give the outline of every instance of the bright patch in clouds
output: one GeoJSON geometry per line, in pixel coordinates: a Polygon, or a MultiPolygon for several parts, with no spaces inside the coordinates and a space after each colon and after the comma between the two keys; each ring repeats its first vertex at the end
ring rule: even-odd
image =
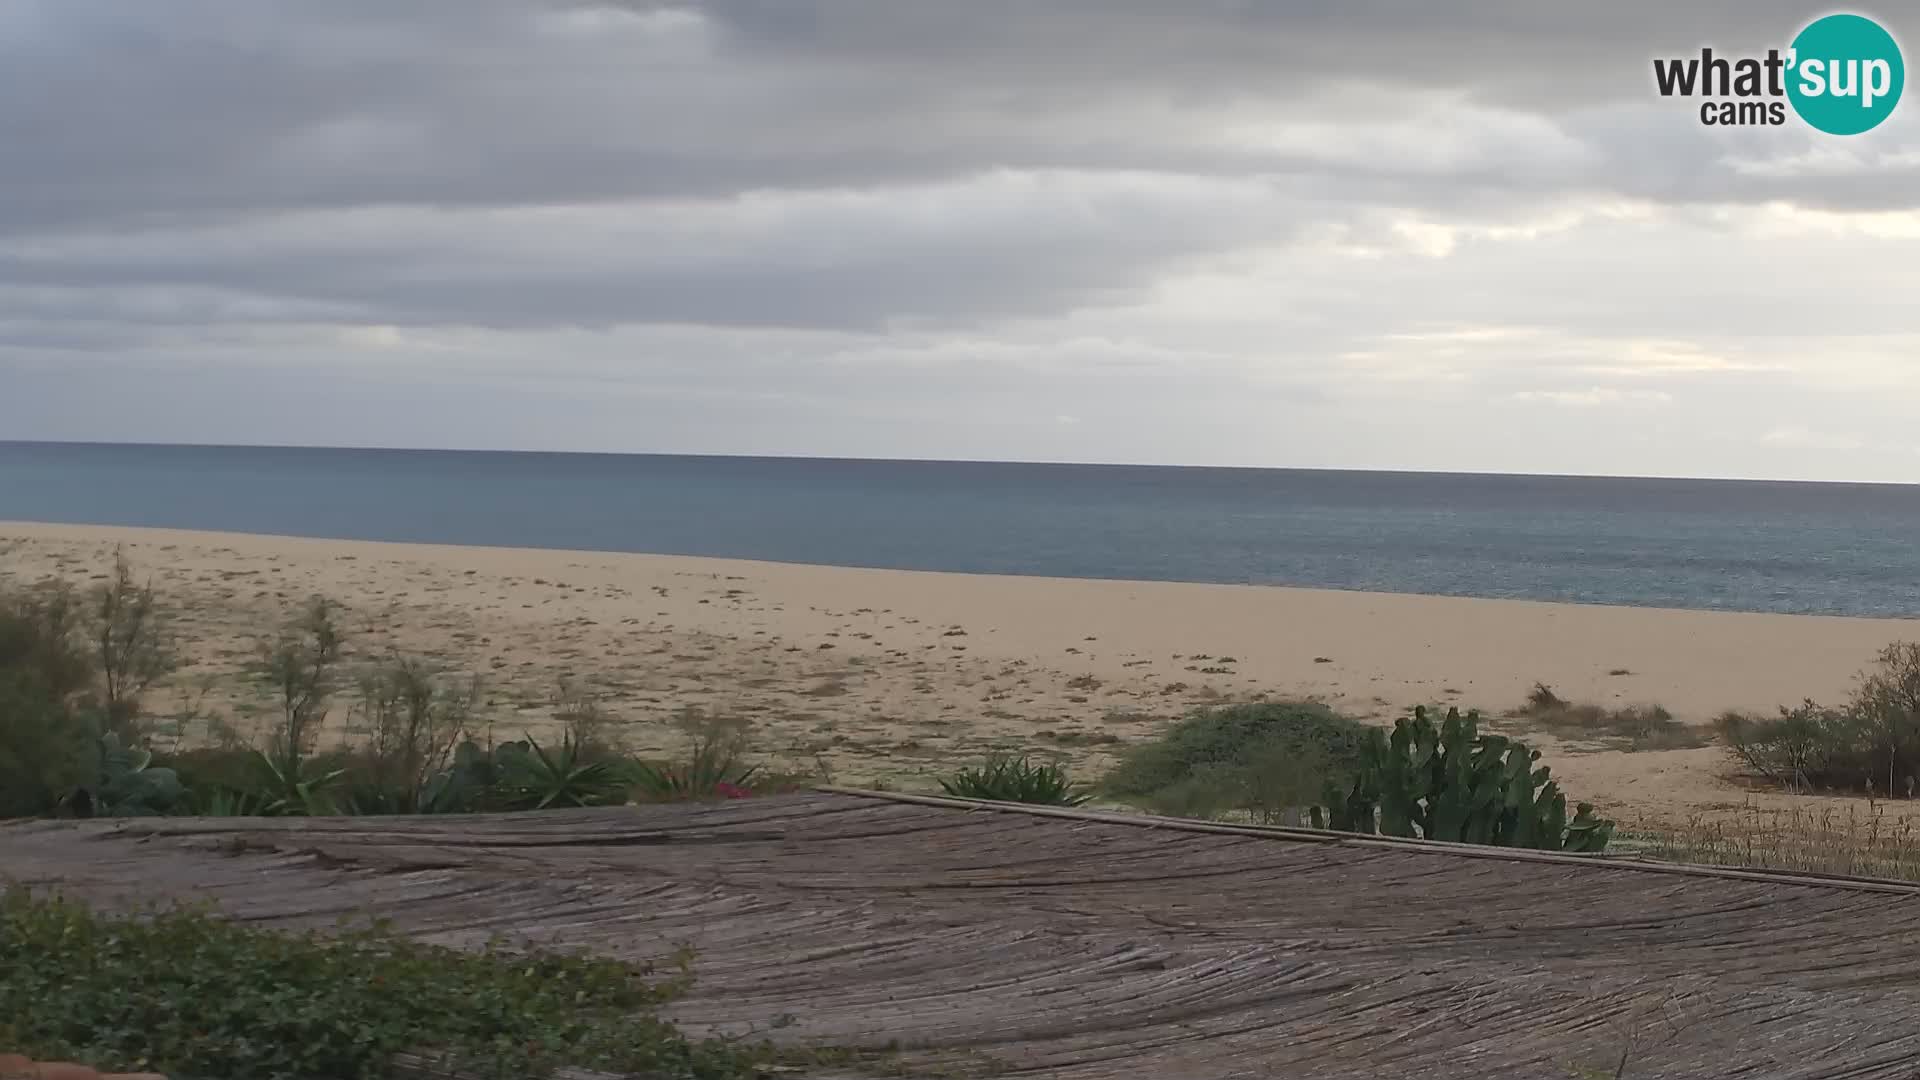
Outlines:
{"type": "Polygon", "coordinates": [[[1517,392],[1511,395],[1515,401],[1540,402],[1562,406],[1585,407],[1622,405],[1635,406],[1663,406],[1672,403],[1672,396],[1666,392],[1643,390],[1623,390],[1605,387],[1590,387],[1577,390],[1534,390],[1517,392]]]}

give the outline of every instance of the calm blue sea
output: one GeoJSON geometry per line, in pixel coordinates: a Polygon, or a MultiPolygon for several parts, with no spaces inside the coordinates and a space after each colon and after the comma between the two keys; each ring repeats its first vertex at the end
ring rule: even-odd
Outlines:
{"type": "Polygon", "coordinates": [[[1245,583],[1656,606],[1920,617],[1920,486],[1241,469],[631,455],[0,443],[0,519],[168,527],[359,539],[689,554],[856,566],[1082,577],[1245,583]]]}

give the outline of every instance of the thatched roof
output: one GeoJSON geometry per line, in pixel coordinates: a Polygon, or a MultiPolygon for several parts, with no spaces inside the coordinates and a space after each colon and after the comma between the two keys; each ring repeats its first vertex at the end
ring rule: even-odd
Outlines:
{"type": "Polygon", "coordinates": [[[1920,894],[1906,886],[1718,872],[1678,873],[1578,858],[1527,857],[1329,838],[1303,831],[1150,827],[1154,819],[1017,812],[932,800],[826,793],[705,805],[443,818],[151,819],[118,823],[37,823],[0,826],[0,874],[112,907],[170,898],[210,900],[232,916],[280,926],[330,925],[343,915],[382,914],[423,939],[472,945],[500,933],[642,959],[693,946],[696,988],[672,1013],[690,1027],[840,1045],[903,1044],[910,1060],[1005,1066],[1027,1076],[1098,1080],[1140,1077],[1609,1077],[1627,1052],[1626,1077],[1918,1077],[1920,1064],[1920,894]]]}

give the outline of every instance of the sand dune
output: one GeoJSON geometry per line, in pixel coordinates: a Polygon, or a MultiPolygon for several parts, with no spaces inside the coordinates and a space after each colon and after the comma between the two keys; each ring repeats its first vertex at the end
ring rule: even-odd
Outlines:
{"type": "MultiPolygon", "coordinates": [[[[841,783],[929,784],[929,774],[1003,744],[1058,753],[1082,771],[1103,767],[1115,749],[1199,703],[1259,697],[1315,697],[1383,723],[1415,703],[1453,703],[1504,712],[1541,680],[1567,698],[1619,704],[1661,702],[1683,719],[1704,721],[1720,710],[1843,697],[1858,670],[1889,640],[1920,637],[1914,621],[1644,609],[1247,586],[1076,580],[851,569],[650,555],[412,545],[46,524],[0,524],[0,571],[19,583],[54,574],[82,582],[105,571],[120,544],[172,603],[192,661],[166,688],[171,703],[204,695],[204,706],[244,724],[270,705],[243,676],[255,643],[304,597],[321,592],[344,603],[356,661],[401,649],[483,677],[487,716],[502,736],[546,727],[555,688],[566,680],[594,689],[623,720],[635,748],[667,747],[679,737],[672,721],[687,708],[751,718],[766,751],[797,763],[825,762],[841,783]]],[[[1618,812],[1667,816],[1745,799],[1716,748],[1631,754],[1564,745],[1550,760],[1573,793],[1618,812]]]]}

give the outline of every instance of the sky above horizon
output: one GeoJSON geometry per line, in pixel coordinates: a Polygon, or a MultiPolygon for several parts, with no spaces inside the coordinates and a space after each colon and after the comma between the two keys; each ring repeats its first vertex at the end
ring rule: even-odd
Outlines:
{"type": "MultiPolygon", "coordinates": [[[[1803,126],[1717,128],[1653,88],[1653,58],[1780,49],[1823,7],[1769,0],[1588,4],[1204,0],[718,0],[696,4],[551,0],[8,0],[0,5],[0,439],[442,447],[1920,481],[1920,100],[1864,136],[1832,137],[1803,126]]],[[[1920,17],[1884,7],[1884,25],[1920,42],[1920,17]]]]}

